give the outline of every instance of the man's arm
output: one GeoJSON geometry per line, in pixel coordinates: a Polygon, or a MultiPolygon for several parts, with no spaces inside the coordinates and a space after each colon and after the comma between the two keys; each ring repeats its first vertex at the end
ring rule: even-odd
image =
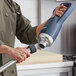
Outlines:
{"type": "MultiPolygon", "coordinates": [[[[37,26],[36,27],[32,27],[29,20],[25,17],[23,16],[19,5],[18,4],[14,2],[15,7],[16,11],[17,18],[16,16],[17,19],[16,24],[16,35],[19,40],[23,43],[28,44],[33,44],[37,43],[37,41],[36,36],[37,38],[36,34],[36,30],[37,26]]],[[[27,11],[27,10],[26,9],[26,11],[27,11]]]]}
{"type": "Polygon", "coordinates": [[[30,57],[30,54],[28,52],[26,47],[20,48],[21,47],[13,48],[6,45],[1,45],[0,48],[0,54],[7,54],[13,59],[17,60],[18,63],[22,62],[26,60],[26,58],[30,57]]]}
{"type": "MultiPolygon", "coordinates": [[[[6,45],[4,45],[2,41],[0,42],[0,54],[7,54],[10,55],[11,58],[16,59],[18,62],[21,62],[23,61],[31,55],[28,53],[27,48],[25,47],[23,48],[18,47],[18,48],[13,48],[6,45]]],[[[36,34],[38,36],[40,32],[43,27],[46,24],[47,21],[46,21],[42,24],[34,28],[32,28],[31,26],[28,26],[28,23],[24,21],[28,21],[28,20],[25,20],[23,18],[22,15],[20,15],[21,16],[18,23],[19,25],[17,29],[19,28],[20,30],[17,31],[17,35],[21,35],[17,37],[20,37],[20,36],[25,36],[21,34],[26,34],[27,33],[27,31],[23,33],[24,30],[25,30],[26,27],[26,30],[28,30],[28,32],[30,36],[30,38],[35,35],[31,35],[31,32],[29,32],[29,29],[33,31],[32,33],[34,33],[35,34],[36,33],[36,34]],[[22,23],[23,24],[23,23],[26,23],[26,25],[25,28],[20,25],[21,24],[20,21],[24,22],[22,23]],[[21,27],[21,29],[20,28],[21,27]],[[37,29],[35,30],[35,29],[37,29]],[[22,20],[21,19],[22,19],[22,20]],[[20,24],[19,24],[20,23],[20,24]]],[[[54,17],[55,15],[58,15],[60,17],[67,8],[64,6],[63,5],[56,8],[56,10],[54,11],[53,15],[51,16],[54,17]]],[[[23,40],[25,40],[25,42],[30,43],[29,41],[26,41],[27,39],[28,34],[24,38],[23,40]],[[26,38],[26,40],[25,39],[26,38]]],[[[24,26],[24,25],[23,25],[24,26]]],[[[21,38],[20,39],[21,39],[21,38]]],[[[34,40],[34,39],[33,39],[34,40]]]]}
{"type": "MultiPolygon", "coordinates": [[[[17,20],[16,33],[17,38],[23,43],[28,44],[33,44],[37,43],[37,38],[41,30],[45,24],[46,24],[47,20],[45,22],[38,26],[34,27],[32,27],[29,20],[23,16],[21,12],[20,7],[17,3],[16,6],[16,8],[18,12],[17,15],[17,20]]],[[[67,8],[66,6],[62,5],[61,5],[57,7],[53,13],[54,14],[50,17],[54,17],[56,15],[60,17],[65,11],[67,8]]]]}
{"type": "MultiPolygon", "coordinates": [[[[57,7],[54,11],[52,16],[50,17],[52,18],[56,15],[60,17],[61,15],[62,17],[62,14],[66,11],[67,7],[63,5],[61,5],[57,7]]],[[[46,20],[46,21],[37,27],[36,32],[37,38],[41,30],[48,20],[46,20]]]]}

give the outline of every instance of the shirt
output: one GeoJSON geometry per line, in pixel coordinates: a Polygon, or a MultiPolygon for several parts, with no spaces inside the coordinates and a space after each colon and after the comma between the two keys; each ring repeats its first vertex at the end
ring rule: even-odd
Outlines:
{"type": "MultiPolygon", "coordinates": [[[[11,0],[0,0],[0,45],[4,44],[11,47],[14,47],[15,40],[15,36],[17,36],[17,37],[22,43],[29,44],[33,44],[37,42],[36,35],[36,31],[37,25],[36,27],[32,27],[29,20],[25,17],[23,16],[21,12],[20,7],[18,4],[11,0]]],[[[13,65],[3,72],[3,75],[6,76],[17,76],[16,69],[16,64],[13,65]]],[[[12,59],[10,58],[9,55],[4,54],[0,54],[0,66],[4,64],[10,60],[12,59]]],[[[0,76],[2,76],[2,74],[0,74],[0,76]]],[[[27,13],[27,10],[26,11],[27,13]]]]}

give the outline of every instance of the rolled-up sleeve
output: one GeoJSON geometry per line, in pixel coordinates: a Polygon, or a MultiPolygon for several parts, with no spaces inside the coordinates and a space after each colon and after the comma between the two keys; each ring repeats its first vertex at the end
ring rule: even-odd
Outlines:
{"type": "Polygon", "coordinates": [[[28,44],[33,44],[37,43],[37,39],[36,32],[37,25],[36,27],[32,27],[29,20],[25,17],[22,15],[19,5],[16,4],[17,8],[17,12],[15,13],[17,13],[17,17],[16,28],[16,35],[19,40],[23,43],[28,44]]]}

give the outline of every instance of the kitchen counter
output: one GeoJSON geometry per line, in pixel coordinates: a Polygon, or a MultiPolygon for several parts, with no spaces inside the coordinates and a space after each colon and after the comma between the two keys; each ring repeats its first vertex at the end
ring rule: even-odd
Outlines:
{"type": "Polygon", "coordinates": [[[52,61],[52,63],[48,63],[36,64],[20,65],[17,65],[18,76],[72,76],[72,71],[73,67],[72,69],[74,62],[72,61],[67,61],[65,62],[57,62],[53,63],[52,61]]]}
{"type": "Polygon", "coordinates": [[[49,63],[38,64],[34,64],[22,65],[17,65],[17,69],[20,70],[26,70],[35,69],[39,69],[52,68],[56,68],[67,67],[71,67],[75,64],[72,64],[75,62],[71,61],[67,61],[63,62],[57,62],[53,63],[55,62],[49,63]]]}

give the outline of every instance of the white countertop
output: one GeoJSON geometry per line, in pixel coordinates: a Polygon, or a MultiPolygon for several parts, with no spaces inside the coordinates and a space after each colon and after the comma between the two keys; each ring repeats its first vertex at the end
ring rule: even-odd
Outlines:
{"type": "Polygon", "coordinates": [[[74,63],[73,61],[65,61],[67,62],[62,62],[50,63],[37,64],[33,64],[23,65],[17,65],[17,70],[27,70],[36,69],[40,69],[51,68],[55,68],[59,67],[57,68],[66,67],[71,67],[75,64],[74,63]]]}

